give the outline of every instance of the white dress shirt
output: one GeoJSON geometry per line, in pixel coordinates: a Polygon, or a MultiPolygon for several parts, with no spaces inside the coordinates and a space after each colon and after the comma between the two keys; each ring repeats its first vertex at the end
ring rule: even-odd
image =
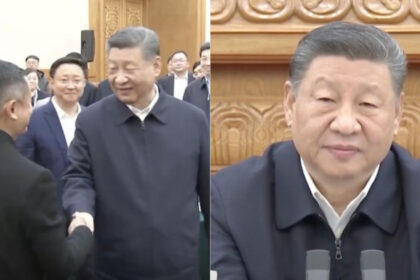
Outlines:
{"type": "Polygon", "coordinates": [[[337,240],[340,238],[345,228],[349,222],[352,215],[356,209],[360,204],[366,196],[370,189],[377,175],[379,168],[379,164],[376,168],[369,179],[367,183],[360,193],[347,205],[345,209],[340,216],[331,205],[327,199],[320,192],[316,186],[308,172],[301,157],[301,164],[306,181],[315,200],[316,200],[325,216],[329,225],[335,236],[337,240]]]}
{"type": "Polygon", "coordinates": [[[54,95],[51,100],[54,107],[56,111],[63,131],[67,145],[68,148],[70,144],[74,137],[76,120],[81,110],[81,108],[79,104],[77,104],[77,111],[75,115],[73,116],[68,115],[58,104],[54,95]]]}
{"type": "Polygon", "coordinates": [[[174,75],[174,97],[179,99],[182,100],[184,95],[185,89],[188,85],[188,72],[186,72],[186,74],[182,77],[175,74],[174,75]]]}
{"type": "Polygon", "coordinates": [[[150,112],[153,108],[157,102],[159,97],[159,93],[158,88],[155,83],[154,89],[155,87],[155,95],[151,102],[150,102],[148,106],[143,109],[140,109],[135,107],[128,104],[126,104],[129,109],[140,119],[142,123],[143,123],[145,119],[150,112]]]}

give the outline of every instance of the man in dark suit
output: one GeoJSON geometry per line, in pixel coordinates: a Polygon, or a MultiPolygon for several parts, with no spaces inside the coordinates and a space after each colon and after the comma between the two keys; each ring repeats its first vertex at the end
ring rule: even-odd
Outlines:
{"type": "Polygon", "coordinates": [[[86,76],[83,67],[83,62],[79,59],[68,57],[64,57],[55,61],[50,68],[50,72],[51,80],[50,85],[54,93],[54,95],[48,103],[36,109],[32,115],[29,123],[27,132],[17,139],[17,147],[23,155],[51,171],[56,181],[57,189],[57,193],[60,203],[62,195],[62,183],[61,178],[68,165],[67,153],[68,147],[74,136],[75,125],[76,119],[82,109],[78,102],[83,93],[86,81],[86,76]]]}
{"type": "Polygon", "coordinates": [[[406,60],[403,50],[391,36],[374,26],[340,22],[333,22],[310,32],[300,41],[291,62],[289,80],[285,82],[284,105],[286,123],[291,126],[293,141],[271,145],[262,157],[255,157],[221,171],[212,178],[211,262],[213,270],[218,271],[218,280],[303,279],[311,275],[315,279],[420,279],[420,213],[419,198],[420,162],[412,158],[406,150],[391,142],[398,129],[402,113],[402,91],[406,68],[406,60]]]}
{"type": "Polygon", "coordinates": [[[104,79],[106,80],[101,81],[98,86],[97,91],[98,100],[108,96],[113,94],[113,91],[111,87],[108,79],[104,79]]]}
{"type": "Polygon", "coordinates": [[[0,157],[3,161],[0,167],[0,222],[1,226],[0,235],[0,279],[20,279],[24,280],[37,279],[65,279],[77,270],[84,261],[93,244],[92,231],[84,225],[89,222],[79,216],[72,224],[71,235],[66,239],[63,218],[59,215],[54,183],[50,173],[45,169],[20,155],[14,143],[14,139],[25,132],[32,110],[30,92],[22,73],[16,65],[0,60],[0,157]]]}
{"type": "Polygon", "coordinates": [[[160,73],[159,41],[156,32],[142,27],[129,27],[118,31],[108,39],[107,46],[110,83],[114,93],[82,111],[76,123],[75,137],[69,149],[70,166],[64,177],[65,183],[63,201],[65,209],[71,214],[76,211],[90,213],[95,216],[95,271],[98,279],[152,279],[197,280],[199,276],[199,220],[198,199],[207,222],[209,213],[209,127],[204,113],[196,107],[172,97],[156,86],[155,79],[160,73]]]}
{"type": "Polygon", "coordinates": [[[210,43],[206,42],[201,46],[200,51],[200,61],[203,77],[196,80],[189,84],[185,90],[183,100],[192,104],[203,110],[205,112],[208,119],[210,122],[210,83],[211,79],[210,50],[210,43]]]}
{"type": "Polygon", "coordinates": [[[181,100],[183,99],[184,91],[188,84],[194,81],[194,76],[188,71],[189,67],[188,56],[186,52],[182,51],[175,51],[171,56],[171,68],[173,72],[173,75],[166,76],[161,78],[157,81],[158,86],[159,86],[167,93],[181,100]]]}

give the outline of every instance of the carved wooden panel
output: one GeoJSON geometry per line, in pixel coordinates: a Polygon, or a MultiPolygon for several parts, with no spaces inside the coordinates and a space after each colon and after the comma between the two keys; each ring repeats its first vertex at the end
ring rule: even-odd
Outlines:
{"type": "MultiPolygon", "coordinates": [[[[298,18],[304,22],[326,22],[343,19],[354,20],[371,23],[399,23],[409,17],[419,20],[419,5],[418,0],[211,0],[211,20],[213,24],[225,23],[230,20],[236,23],[244,20],[251,22],[282,22],[294,17],[298,18]]],[[[246,24],[241,26],[246,28],[246,24]]]]}
{"type": "Polygon", "coordinates": [[[283,21],[289,18],[293,14],[294,8],[294,4],[292,1],[278,0],[239,0],[238,6],[240,14],[245,18],[251,21],[283,21]]]}
{"type": "Polygon", "coordinates": [[[211,1],[211,8],[212,22],[217,23],[222,23],[228,21],[235,11],[236,7],[236,0],[213,0],[215,1],[211,1]]]}
{"type": "Polygon", "coordinates": [[[251,155],[261,154],[269,144],[277,141],[286,140],[291,138],[291,132],[286,123],[281,103],[274,99],[266,99],[251,103],[235,101],[237,102],[212,102],[211,107],[212,120],[211,125],[211,153],[213,170],[216,170],[227,165],[237,162],[251,155]]]}
{"type": "Polygon", "coordinates": [[[368,0],[353,0],[353,4],[354,10],[360,20],[364,22],[374,23],[399,22],[406,18],[410,10],[410,0],[368,0]]]}
{"type": "Polygon", "coordinates": [[[304,0],[296,2],[296,8],[295,12],[297,16],[306,21],[311,22],[321,22],[339,20],[345,17],[345,15],[349,12],[351,5],[351,1],[347,0],[324,1],[318,0],[304,0]]]}
{"type": "Polygon", "coordinates": [[[142,22],[143,16],[143,5],[142,1],[135,1],[131,0],[133,1],[127,1],[126,10],[126,25],[129,26],[139,26],[143,25],[143,20],[142,22]]]}

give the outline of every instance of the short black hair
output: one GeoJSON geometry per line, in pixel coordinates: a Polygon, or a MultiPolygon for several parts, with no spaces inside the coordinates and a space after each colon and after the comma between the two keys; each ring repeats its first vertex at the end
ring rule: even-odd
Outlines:
{"type": "Polygon", "coordinates": [[[202,44],[200,48],[200,57],[202,56],[202,52],[206,50],[209,50],[210,48],[210,43],[208,42],[206,42],[202,44]]]}
{"type": "Polygon", "coordinates": [[[27,62],[27,60],[32,59],[34,59],[38,61],[39,63],[39,59],[40,60],[38,56],[34,55],[30,55],[25,58],[25,62],[27,62]]]}
{"type": "Polygon", "coordinates": [[[54,78],[54,76],[58,67],[63,64],[74,64],[80,66],[81,70],[82,69],[85,79],[87,79],[87,72],[85,68],[85,64],[82,60],[75,58],[66,56],[58,59],[51,65],[50,70],[50,74],[51,78],[54,78]]]}
{"type": "Polygon", "coordinates": [[[68,54],[67,53],[66,57],[69,57],[81,60],[84,64],[83,70],[87,72],[85,73],[88,73],[88,67],[86,59],[79,53],[77,52],[72,52],[68,54]]]}
{"type": "Polygon", "coordinates": [[[196,61],[193,65],[192,69],[194,73],[194,71],[198,66],[200,66],[201,62],[200,64],[200,61],[196,61]]]}
{"type": "Polygon", "coordinates": [[[25,94],[29,93],[29,89],[25,78],[23,72],[24,71],[14,64],[6,61],[0,60],[0,106],[2,107],[5,102],[12,99],[22,100],[25,96],[25,94]]]}
{"type": "Polygon", "coordinates": [[[181,50],[177,50],[175,51],[168,57],[167,62],[168,63],[171,61],[174,55],[179,53],[183,53],[188,60],[188,55],[185,51],[181,50]]]}

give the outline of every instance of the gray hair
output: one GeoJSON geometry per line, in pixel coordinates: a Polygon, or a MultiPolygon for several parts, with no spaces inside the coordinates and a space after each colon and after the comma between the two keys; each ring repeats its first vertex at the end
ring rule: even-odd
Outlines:
{"type": "Polygon", "coordinates": [[[346,22],[333,22],[315,29],[307,34],[301,39],[293,56],[290,66],[289,78],[296,92],[312,60],[319,56],[328,55],[332,55],[343,56],[350,60],[361,59],[383,63],[388,67],[391,75],[393,91],[398,98],[402,90],[405,76],[407,71],[407,66],[406,57],[403,50],[393,38],[385,32],[372,25],[365,25],[346,22]]]}
{"type": "Polygon", "coordinates": [[[0,107],[4,106],[4,103],[12,99],[23,100],[25,96],[29,93],[29,89],[26,80],[24,76],[23,70],[14,64],[6,61],[0,60],[0,107]]]}
{"type": "Polygon", "coordinates": [[[155,31],[144,27],[127,27],[119,30],[110,37],[107,42],[107,53],[112,48],[116,48],[120,49],[127,48],[132,48],[137,47],[141,49],[142,53],[144,59],[150,60],[160,55],[159,44],[159,40],[158,36],[155,31]]]}

